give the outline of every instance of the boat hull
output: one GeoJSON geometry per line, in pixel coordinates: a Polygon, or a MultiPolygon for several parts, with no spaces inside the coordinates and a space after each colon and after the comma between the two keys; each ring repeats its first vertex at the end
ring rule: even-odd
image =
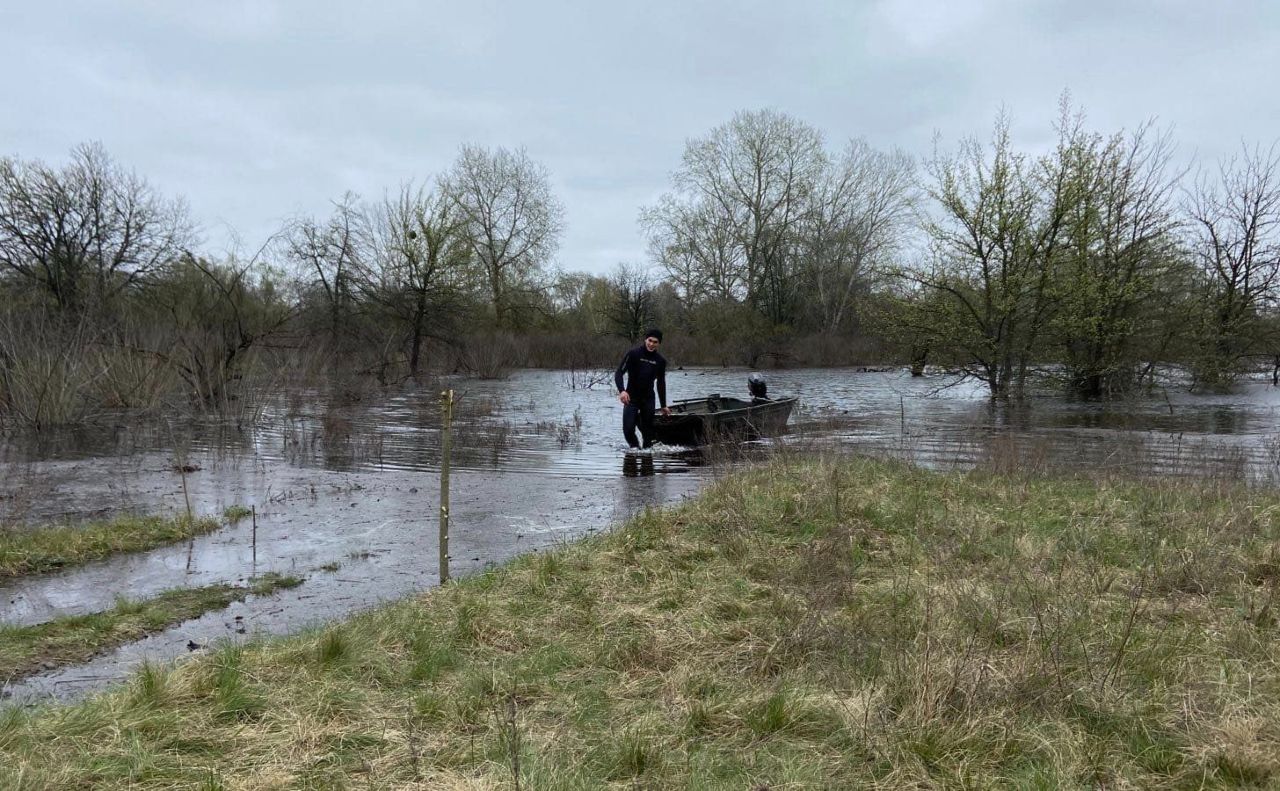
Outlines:
{"type": "Polygon", "coordinates": [[[672,415],[655,415],[654,433],[656,441],[669,445],[693,446],[725,441],[734,441],[778,434],[784,431],[797,398],[743,400],[714,394],[705,398],[676,401],[671,406],[672,415]]]}

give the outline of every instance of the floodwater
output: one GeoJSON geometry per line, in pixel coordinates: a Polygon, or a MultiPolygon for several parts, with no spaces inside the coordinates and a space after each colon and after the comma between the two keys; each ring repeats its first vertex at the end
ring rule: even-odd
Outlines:
{"type": "MultiPolygon", "coordinates": [[[[166,661],[219,641],[295,631],[436,585],[440,447],[440,389],[453,388],[458,398],[451,468],[451,568],[457,576],[599,531],[649,507],[676,503],[737,464],[786,447],[894,456],[941,468],[987,465],[1109,468],[1137,474],[1223,476],[1273,485],[1280,476],[1279,390],[1254,382],[1229,395],[1196,395],[1174,390],[1138,401],[1104,405],[1045,396],[1024,407],[992,407],[980,387],[902,373],[822,369],[771,372],[770,394],[801,396],[787,436],[750,443],[732,453],[661,448],[651,454],[628,454],[620,434],[620,407],[609,384],[583,372],[521,371],[500,381],[449,380],[391,393],[315,392],[278,397],[249,430],[220,424],[116,425],[0,441],[0,523],[40,523],[62,519],[80,520],[125,511],[155,513],[219,515],[232,505],[251,507],[257,514],[191,542],[0,585],[0,624],[21,625],[106,609],[120,596],[142,599],[170,588],[245,581],[268,571],[306,578],[298,588],[240,602],[105,655],[85,665],[49,672],[3,688],[0,694],[22,702],[77,696],[118,680],[143,660],[166,661]]],[[[670,371],[670,398],[746,394],[746,369],[670,371]]]]}

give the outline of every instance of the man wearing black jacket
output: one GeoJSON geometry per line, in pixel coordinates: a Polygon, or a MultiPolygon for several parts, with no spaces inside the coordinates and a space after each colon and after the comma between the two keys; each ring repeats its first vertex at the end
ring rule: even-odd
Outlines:
{"type": "Polygon", "coordinates": [[[665,375],[667,360],[656,351],[662,340],[662,331],[655,328],[646,331],[642,344],[629,350],[624,356],[615,374],[615,384],[619,394],[619,399],[623,406],[623,432],[629,446],[633,448],[643,447],[635,435],[638,422],[644,449],[652,446],[653,424],[655,409],[654,395],[655,385],[659,404],[664,415],[671,414],[666,402],[666,390],[665,375]],[[624,388],[624,374],[627,380],[624,388]]]}

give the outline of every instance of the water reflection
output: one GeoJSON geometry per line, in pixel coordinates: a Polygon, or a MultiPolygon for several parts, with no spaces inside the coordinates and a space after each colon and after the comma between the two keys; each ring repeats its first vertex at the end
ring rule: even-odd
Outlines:
{"type": "Polygon", "coordinates": [[[624,477],[647,477],[655,474],[655,467],[653,455],[648,454],[626,453],[623,458],[623,465],[622,469],[624,477]]]}
{"type": "MultiPolygon", "coordinates": [[[[1199,395],[1176,391],[1121,403],[1099,403],[1044,396],[1023,404],[992,404],[976,384],[943,387],[945,379],[838,369],[770,372],[770,393],[801,397],[786,446],[896,455],[930,467],[961,467],[984,462],[1011,444],[1036,444],[1048,463],[1091,467],[1114,458],[1126,458],[1126,468],[1159,475],[1189,473],[1186,447],[1222,444],[1241,457],[1245,477],[1268,480],[1277,465],[1269,444],[1275,436],[1279,390],[1259,381],[1229,395],[1199,395]],[[1133,450],[1133,438],[1140,437],[1144,458],[1133,450]]],[[[13,434],[0,440],[5,482],[0,483],[0,520],[37,520],[123,509],[145,510],[165,501],[175,482],[163,472],[181,458],[203,467],[187,481],[194,489],[224,497],[244,483],[244,467],[341,472],[438,471],[440,450],[439,381],[354,397],[334,389],[266,398],[260,424],[246,427],[205,420],[143,425],[126,420],[35,435],[13,434]]],[[[448,381],[458,394],[452,465],[457,469],[543,477],[609,477],[618,475],[618,459],[626,450],[620,435],[620,407],[608,388],[569,387],[562,371],[520,371],[504,382],[448,381]]],[[[624,479],[676,472],[704,476],[709,468],[770,452],[773,443],[750,443],[727,452],[664,452],[647,464],[622,464],[624,479]]],[[[744,390],[747,370],[693,369],[670,372],[668,390],[673,399],[744,390]]]]}

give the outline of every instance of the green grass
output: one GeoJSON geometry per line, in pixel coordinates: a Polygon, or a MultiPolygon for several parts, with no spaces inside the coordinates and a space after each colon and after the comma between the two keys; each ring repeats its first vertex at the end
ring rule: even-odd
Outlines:
{"type": "Polygon", "coordinates": [[[251,592],[260,595],[267,595],[276,591],[295,588],[303,584],[306,579],[293,575],[284,575],[274,572],[268,572],[253,578],[250,587],[251,592]]]}
{"type": "Polygon", "coordinates": [[[228,523],[234,524],[252,515],[252,509],[243,505],[237,504],[233,504],[224,510],[223,515],[228,523]]]}
{"type": "Polygon", "coordinates": [[[18,679],[34,673],[83,662],[103,652],[211,611],[222,609],[252,594],[267,595],[277,590],[302,584],[298,578],[263,574],[248,588],[222,584],[203,587],[169,590],[147,600],[117,599],[116,605],[109,611],[79,616],[71,616],[32,626],[0,626],[0,679],[18,679]]]}
{"type": "Polygon", "coordinates": [[[61,525],[30,529],[0,529],[0,579],[51,571],[82,564],[116,554],[143,551],[216,530],[221,524],[214,518],[189,519],[183,516],[173,518],[122,516],[113,520],[74,526],[61,525]]]}
{"type": "Polygon", "coordinates": [[[1280,655],[1274,600],[1280,573],[1280,497],[1273,493],[1187,484],[934,473],[869,461],[799,460],[734,475],[678,510],[646,513],[608,535],[520,559],[507,566],[303,635],[219,651],[166,670],[147,667],[124,689],[72,706],[0,714],[0,788],[512,788],[518,768],[521,788],[1280,788],[1280,655]]]}

